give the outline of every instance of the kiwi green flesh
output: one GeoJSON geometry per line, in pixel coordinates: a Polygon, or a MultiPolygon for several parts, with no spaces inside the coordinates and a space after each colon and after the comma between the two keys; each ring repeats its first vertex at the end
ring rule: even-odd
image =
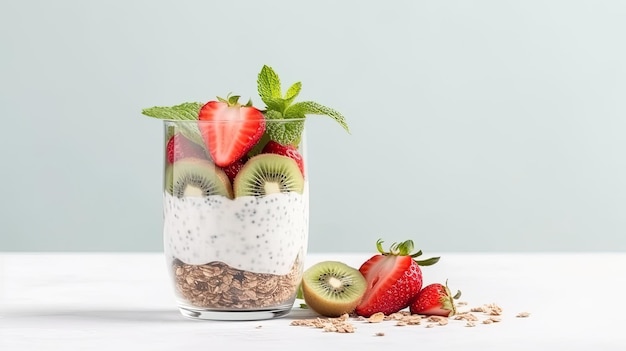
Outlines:
{"type": "Polygon", "coordinates": [[[323,261],[312,266],[304,272],[302,280],[302,291],[305,302],[311,309],[324,316],[335,317],[352,312],[360,302],[365,292],[367,285],[366,281],[362,274],[356,269],[338,261],[323,261]]]}
{"type": "Polygon", "coordinates": [[[276,193],[293,192],[302,193],[304,189],[304,178],[295,160],[289,157],[275,154],[266,153],[257,155],[249,159],[236,176],[233,185],[235,197],[246,196],[262,196],[276,193]]]}
{"type": "Polygon", "coordinates": [[[180,198],[185,197],[205,197],[215,195],[221,195],[229,198],[233,197],[231,184],[227,176],[222,169],[218,167],[209,161],[195,158],[185,158],[168,165],[165,171],[165,189],[172,195],[180,198]]]}

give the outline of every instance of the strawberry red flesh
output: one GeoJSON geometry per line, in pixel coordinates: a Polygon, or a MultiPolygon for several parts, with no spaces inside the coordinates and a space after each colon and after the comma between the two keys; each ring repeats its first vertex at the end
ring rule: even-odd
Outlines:
{"type": "Polygon", "coordinates": [[[166,148],[166,158],[167,162],[171,164],[178,160],[185,158],[191,157],[205,159],[207,158],[204,148],[202,146],[195,143],[186,138],[185,136],[179,133],[176,133],[169,139],[166,148]]]}
{"type": "Polygon", "coordinates": [[[291,158],[295,160],[303,175],[304,175],[304,163],[302,155],[298,151],[296,147],[292,145],[284,145],[272,140],[270,140],[265,146],[262,151],[262,153],[271,153],[286,156],[291,158]]]}
{"type": "Polygon", "coordinates": [[[383,240],[378,240],[376,245],[380,254],[375,255],[361,265],[359,270],[366,279],[367,285],[366,291],[360,304],[356,307],[355,311],[358,315],[368,317],[377,312],[381,312],[387,315],[401,310],[409,306],[422,287],[422,273],[419,265],[430,265],[436,263],[439,258],[435,257],[420,262],[413,259],[421,255],[421,251],[412,253],[415,244],[410,240],[400,243],[394,243],[388,253],[382,248],[383,240]]]}
{"type": "Polygon", "coordinates": [[[387,315],[393,313],[397,312],[407,307],[412,299],[420,290],[422,283],[422,273],[419,267],[410,256],[398,256],[376,255],[362,265],[359,269],[366,279],[368,285],[364,296],[361,303],[357,306],[355,312],[361,316],[368,317],[377,312],[381,312],[387,315]]]}
{"type": "Polygon", "coordinates": [[[214,163],[221,167],[227,166],[242,158],[259,140],[265,131],[265,120],[263,115],[258,109],[247,105],[243,106],[236,102],[238,97],[232,97],[227,100],[209,101],[200,109],[198,126],[204,141],[214,163]]]}
{"type": "Polygon", "coordinates": [[[240,159],[229,165],[222,168],[232,183],[234,180],[236,176],[243,167],[247,159],[247,157],[243,157],[245,158],[240,159]]]}
{"type": "Polygon", "coordinates": [[[455,296],[451,296],[449,288],[445,285],[438,283],[434,283],[423,288],[417,295],[415,299],[410,306],[410,312],[413,314],[432,315],[448,317],[453,315],[457,312],[453,300],[460,298],[460,291],[455,294],[455,296]]]}

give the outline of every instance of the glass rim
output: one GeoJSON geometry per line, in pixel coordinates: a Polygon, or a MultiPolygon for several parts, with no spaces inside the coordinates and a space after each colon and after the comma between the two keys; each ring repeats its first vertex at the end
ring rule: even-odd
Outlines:
{"type": "Polygon", "coordinates": [[[307,118],[291,118],[275,119],[260,118],[256,119],[244,119],[238,120],[226,119],[204,120],[196,120],[198,119],[191,120],[169,119],[160,119],[164,123],[182,123],[186,124],[191,123],[235,123],[253,121],[264,121],[267,123],[279,123],[300,122],[304,122],[307,118]]]}

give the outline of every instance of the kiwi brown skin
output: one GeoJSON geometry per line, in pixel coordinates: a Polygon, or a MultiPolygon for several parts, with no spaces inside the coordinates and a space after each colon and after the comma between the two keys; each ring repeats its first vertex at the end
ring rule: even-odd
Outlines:
{"type": "Polygon", "coordinates": [[[301,285],[303,298],[308,307],[322,316],[331,317],[338,317],[344,314],[353,312],[356,307],[361,301],[364,295],[367,284],[365,279],[361,273],[356,269],[338,261],[323,261],[312,266],[304,272],[301,285]],[[336,275],[338,279],[342,280],[342,286],[337,290],[343,290],[336,293],[331,293],[320,287],[326,284],[324,274],[336,275]]]}
{"type": "Polygon", "coordinates": [[[178,197],[189,196],[185,194],[185,188],[190,185],[197,187],[204,185],[208,189],[203,189],[197,188],[200,193],[192,196],[203,196],[220,195],[233,199],[233,193],[232,186],[228,177],[224,171],[208,160],[190,157],[179,160],[167,166],[164,175],[165,189],[171,194],[178,197]]]}
{"type": "Polygon", "coordinates": [[[296,192],[302,194],[304,190],[304,178],[295,160],[289,157],[281,155],[268,153],[264,153],[252,157],[246,162],[235,178],[233,182],[234,193],[235,197],[246,196],[259,196],[268,195],[273,193],[296,192]]]}

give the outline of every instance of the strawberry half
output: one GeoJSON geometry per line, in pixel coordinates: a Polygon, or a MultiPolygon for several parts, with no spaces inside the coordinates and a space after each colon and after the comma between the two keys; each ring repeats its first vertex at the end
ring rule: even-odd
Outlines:
{"type": "Polygon", "coordinates": [[[231,96],[226,100],[218,97],[218,101],[210,101],[200,108],[198,126],[207,148],[215,164],[221,167],[228,166],[244,156],[261,138],[265,130],[265,120],[262,112],[252,106],[250,101],[245,106],[238,103],[239,96],[231,96]],[[212,123],[203,123],[205,121],[212,123]]]}
{"type": "Polygon", "coordinates": [[[423,288],[418,294],[416,298],[410,305],[410,312],[413,314],[432,315],[448,317],[456,314],[456,308],[453,300],[457,299],[461,296],[461,292],[457,290],[456,295],[452,296],[446,282],[446,285],[438,283],[431,284],[423,288]]]}
{"type": "Polygon", "coordinates": [[[270,140],[265,146],[262,150],[262,153],[271,153],[286,156],[291,158],[295,160],[303,175],[304,175],[304,163],[302,155],[298,152],[297,148],[292,145],[284,145],[272,140],[270,140]]]}
{"type": "Polygon", "coordinates": [[[181,134],[176,132],[168,141],[166,147],[166,158],[167,162],[171,164],[178,160],[189,157],[193,157],[197,158],[206,159],[207,157],[205,151],[203,147],[191,141],[181,134]]]}
{"type": "Polygon", "coordinates": [[[375,255],[360,266],[359,270],[366,278],[367,288],[361,302],[355,309],[356,314],[366,317],[378,312],[382,312],[386,315],[397,312],[407,307],[419,292],[422,286],[422,273],[419,265],[432,265],[438,261],[439,257],[432,258],[422,261],[415,261],[414,257],[421,255],[421,251],[411,255],[414,245],[412,241],[408,240],[399,244],[394,243],[391,247],[389,252],[385,252],[382,247],[383,240],[377,240],[377,248],[380,254],[375,255]]]}

